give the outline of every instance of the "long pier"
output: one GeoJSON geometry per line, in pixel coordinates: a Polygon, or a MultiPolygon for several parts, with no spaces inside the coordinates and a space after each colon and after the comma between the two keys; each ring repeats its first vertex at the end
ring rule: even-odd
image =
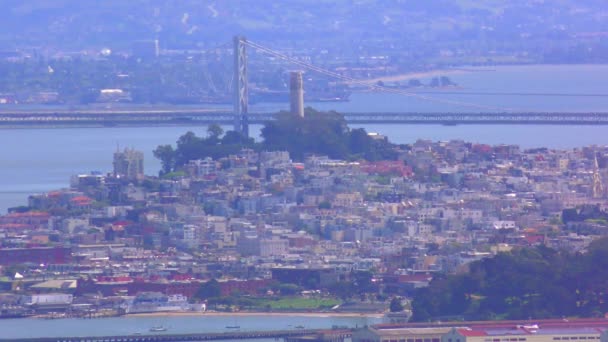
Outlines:
{"type": "Polygon", "coordinates": [[[342,341],[346,338],[352,336],[352,331],[347,329],[333,330],[325,330],[303,329],[301,330],[293,330],[236,332],[216,333],[201,333],[179,334],[151,333],[143,334],[121,335],[97,336],[60,337],[19,338],[4,339],[0,338],[0,342],[95,342],[143,342],[204,341],[271,338],[277,339],[304,336],[322,336],[324,340],[335,342],[342,341]]]}
{"type": "MultiPolygon", "coordinates": [[[[234,124],[234,114],[228,111],[185,109],[168,109],[118,110],[92,110],[38,111],[0,111],[0,127],[39,126],[129,126],[183,125],[234,124]]],[[[518,112],[442,113],[394,112],[350,112],[343,114],[348,123],[359,124],[387,123],[392,124],[439,124],[444,125],[481,124],[502,124],[583,125],[608,125],[608,112],[518,112]]],[[[248,121],[252,124],[260,124],[274,119],[275,113],[264,112],[248,113],[248,121]]]]}

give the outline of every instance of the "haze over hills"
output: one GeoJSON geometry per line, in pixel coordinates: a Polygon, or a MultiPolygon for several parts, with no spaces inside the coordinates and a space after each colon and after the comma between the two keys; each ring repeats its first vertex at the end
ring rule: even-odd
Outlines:
{"type": "Polygon", "coordinates": [[[254,6],[247,0],[202,1],[192,0],[111,0],[99,1],[63,0],[3,0],[0,15],[3,29],[0,33],[0,42],[5,50],[35,48],[45,50],[75,50],[104,47],[118,49],[129,48],[134,41],[159,38],[164,49],[192,49],[212,46],[229,41],[233,35],[238,34],[284,47],[291,47],[388,50],[397,56],[420,54],[427,56],[443,54],[458,54],[458,49],[486,53],[517,53],[537,60],[556,53],[569,61],[603,61],[608,49],[608,11],[603,0],[578,1],[574,0],[490,0],[481,2],[465,0],[439,0],[433,1],[411,0],[386,1],[374,0],[322,0],[256,1],[254,6]]]}

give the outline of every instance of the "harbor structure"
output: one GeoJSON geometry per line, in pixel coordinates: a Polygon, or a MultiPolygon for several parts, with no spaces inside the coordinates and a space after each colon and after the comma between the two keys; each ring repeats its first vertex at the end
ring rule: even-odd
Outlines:
{"type": "Polygon", "coordinates": [[[608,323],[605,319],[543,319],[539,320],[515,321],[464,321],[428,323],[382,324],[366,327],[353,332],[352,342],[544,342],[582,340],[608,341],[608,334],[606,334],[608,323]]]}

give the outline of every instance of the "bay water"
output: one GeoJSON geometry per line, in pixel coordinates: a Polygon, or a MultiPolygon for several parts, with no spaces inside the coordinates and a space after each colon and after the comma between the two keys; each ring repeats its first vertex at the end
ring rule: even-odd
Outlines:
{"type": "Polygon", "coordinates": [[[221,333],[228,332],[264,331],[273,330],[295,330],[299,328],[310,329],[330,329],[335,326],[355,328],[382,322],[382,318],[377,316],[345,316],[325,315],[321,314],[312,316],[292,315],[288,314],[280,315],[267,315],[263,314],[230,316],[224,315],[202,314],[191,316],[155,316],[99,318],[95,319],[44,319],[36,318],[8,319],[0,320],[0,339],[34,338],[47,337],[83,337],[119,335],[150,334],[150,328],[157,326],[162,326],[168,329],[157,334],[221,333]]]}

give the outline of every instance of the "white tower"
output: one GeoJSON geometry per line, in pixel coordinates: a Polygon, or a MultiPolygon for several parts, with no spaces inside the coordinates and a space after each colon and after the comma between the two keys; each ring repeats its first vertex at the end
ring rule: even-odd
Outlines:
{"type": "Polygon", "coordinates": [[[304,117],[304,104],[303,95],[304,97],[303,85],[302,72],[300,71],[290,72],[290,109],[291,113],[300,117],[304,117]]]}

